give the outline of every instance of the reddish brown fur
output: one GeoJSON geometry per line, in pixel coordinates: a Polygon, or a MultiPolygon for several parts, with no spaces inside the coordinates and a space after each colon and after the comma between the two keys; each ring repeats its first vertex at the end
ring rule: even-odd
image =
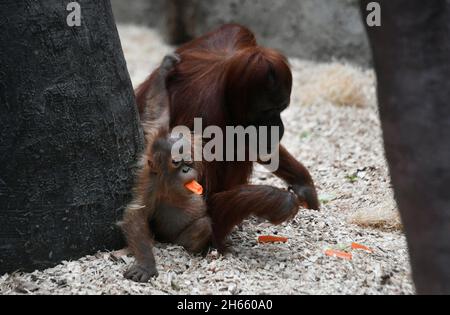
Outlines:
{"type": "Polygon", "coordinates": [[[186,183],[199,177],[195,170],[195,165],[188,165],[183,162],[176,165],[172,162],[171,149],[172,141],[164,129],[156,137],[153,143],[148,146],[143,158],[148,161],[141,168],[138,174],[135,189],[133,202],[128,206],[123,219],[120,225],[126,237],[130,251],[135,255],[136,264],[129,269],[125,275],[130,280],[146,282],[151,277],[157,274],[154,255],[152,251],[153,243],[153,237],[162,242],[169,242],[183,246],[190,252],[198,253],[207,248],[211,241],[211,222],[207,214],[206,205],[202,197],[195,195],[184,187],[186,183]],[[190,173],[184,174],[182,168],[191,169],[190,173]]]}
{"type": "MultiPolygon", "coordinates": [[[[254,35],[247,28],[237,25],[225,25],[219,29],[182,46],[176,51],[181,57],[181,61],[170,75],[167,82],[170,98],[170,127],[182,125],[193,129],[194,118],[203,118],[203,128],[213,125],[223,128],[227,126],[245,125],[254,111],[255,101],[261,93],[271,88],[279,91],[279,101],[281,105],[290,94],[292,85],[292,75],[285,57],[276,51],[258,46],[254,35]],[[275,82],[270,82],[270,77],[276,78],[275,82]]],[[[296,214],[301,203],[305,201],[310,208],[318,209],[319,205],[313,181],[306,168],[292,157],[285,148],[281,147],[281,167],[275,174],[285,180],[292,186],[296,196],[290,192],[271,187],[261,186],[247,186],[253,169],[253,162],[203,162],[204,173],[201,182],[205,189],[209,212],[212,218],[216,245],[222,247],[225,236],[231,231],[233,227],[251,214],[267,218],[276,224],[290,218],[296,214]]],[[[147,109],[146,96],[155,79],[155,73],[137,89],[137,100],[141,116],[147,109]]],[[[276,108],[285,109],[277,104],[276,108]]]]}

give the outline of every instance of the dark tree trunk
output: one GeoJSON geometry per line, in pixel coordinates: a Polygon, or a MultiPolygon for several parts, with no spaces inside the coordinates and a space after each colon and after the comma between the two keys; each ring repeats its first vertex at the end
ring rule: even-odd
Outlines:
{"type": "Polygon", "coordinates": [[[18,270],[29,270],[51,266],[65,259],[75,259],[102,249],[113,249],[122,245],[122,238],[115,226],[129,198],[132,181],[131,173],[136,157],[143,144],[132,88],[122,51],[109,0],[81,0],[81,27],[69,27],[66,21],[67,15],[66,6],[71,1],[53,0],[1,0],[0,5],[0,238],[0,273],[18,270]]]}
{"type": "MultiPolygon", "coordinates": [[[[450,1],[442,0],[427,1],[419,0],[381,0],[382,23],[381,27],[369,27],[368,31],[372,45],[378,81],[378,92],[385,143],[394,188],[408,239],[414,278],[418,293],[423,294],[450,294],[450,1]]],[[[362,1],[363,13],[367,5],[369,1],[362,1]]]]}

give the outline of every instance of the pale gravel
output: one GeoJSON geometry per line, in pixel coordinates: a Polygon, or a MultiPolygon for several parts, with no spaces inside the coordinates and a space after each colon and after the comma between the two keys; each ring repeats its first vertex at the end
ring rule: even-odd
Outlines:
{"type": "MultiPolygon", "coordinates": [[[[155,249],[160,276],[147,284],[138,284],[125,280],[122,275],[134,259],[127,257],[116,259],[109,253],[100,253],[71,262],[65,262],[52,269],[25,274],[17,273],[0,277],[0,294],[239,294],[413,294],[405,237],[400,230],[391,228],[398,225],[382,144],[380,127],[375,99],[375,86],[373,73],[337,63],[327,65],[291,59],[295,79],[292,106],[283,114],[287,131],[284,143],[289,150],[310,169],[315,179],[324,205],[320,212],[301,210],[293,222],[276,227],[252,219],[245,223],[232,234],[233,252],[223,257],[212,251],[206,258],[190,255],[177,246],[158,244],[155,249]],[[366,103],[356,106],[338,106],[333,95],[311,90],[311,80],[326,67],[335,66],[357,73],[356,91],[362,91],[366,103]],[[325,256],[325,250],[350,244],[353,242],[361,243],[374,249],[374,253],[355,252],[351,262],[325,256]],[[380,207],[388,209],[381,229],[361,227],[353,223],[375,214],[380,207]],[[286,235],[290,240],[285,244],[261,245],[257,243],[257,235],[286,235]]],[[[171,48],[162,43],[160,37],[153,30],[141,27],[120,25],[119,29],[133,85],[138,86],[171,48]]],[[[257,168],[253,182],[286,187],[281,181],[257,168]]]]}

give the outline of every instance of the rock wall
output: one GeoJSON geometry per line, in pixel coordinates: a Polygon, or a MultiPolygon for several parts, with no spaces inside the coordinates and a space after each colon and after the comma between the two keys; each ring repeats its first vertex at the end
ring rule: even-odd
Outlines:
{"type": "MultiPolygon", "coordinates": [[[[184,5],[182,12],[177,12],[180,31],[188,32],[194,37],[202,34],[224,23],[234,22],[246,25],[256,33],[261,44],[276,48],[291,56],[320,61],[328,61],[334,58],[343,59],[363,65],[370,65],[369,47],[360,14],[357,0],[216,0],[190,0],[188,5],[184,5]]],[[[128,2],[121,0],[112,0],[117,22],[131,22],[160,27],[170,40],[173,36],[173,27],[167,23],[168,16],[173,21],[173,12],[168,12],[169,3],[178,0],[135,0],[128,2]]]]}
{"type": "Polygon", "coordinates": [[[163,20],[165,16],[164,12],[165,4],[164,6],[165,0],[111,0],[114,15],[117,23],[132,23],[146,25],[154,27],[159,25],[163,20]]]}

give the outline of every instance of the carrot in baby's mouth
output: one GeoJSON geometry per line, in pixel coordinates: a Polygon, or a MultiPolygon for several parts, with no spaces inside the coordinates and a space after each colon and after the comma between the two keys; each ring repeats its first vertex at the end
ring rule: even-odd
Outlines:
{"type": "Polygon", "coordinates": [[[203,188],[198,182],[194,180],[186,184],[185,187],[190,191],[194,193],[194,194],[201,195],[203,194],[203,188]]]}

